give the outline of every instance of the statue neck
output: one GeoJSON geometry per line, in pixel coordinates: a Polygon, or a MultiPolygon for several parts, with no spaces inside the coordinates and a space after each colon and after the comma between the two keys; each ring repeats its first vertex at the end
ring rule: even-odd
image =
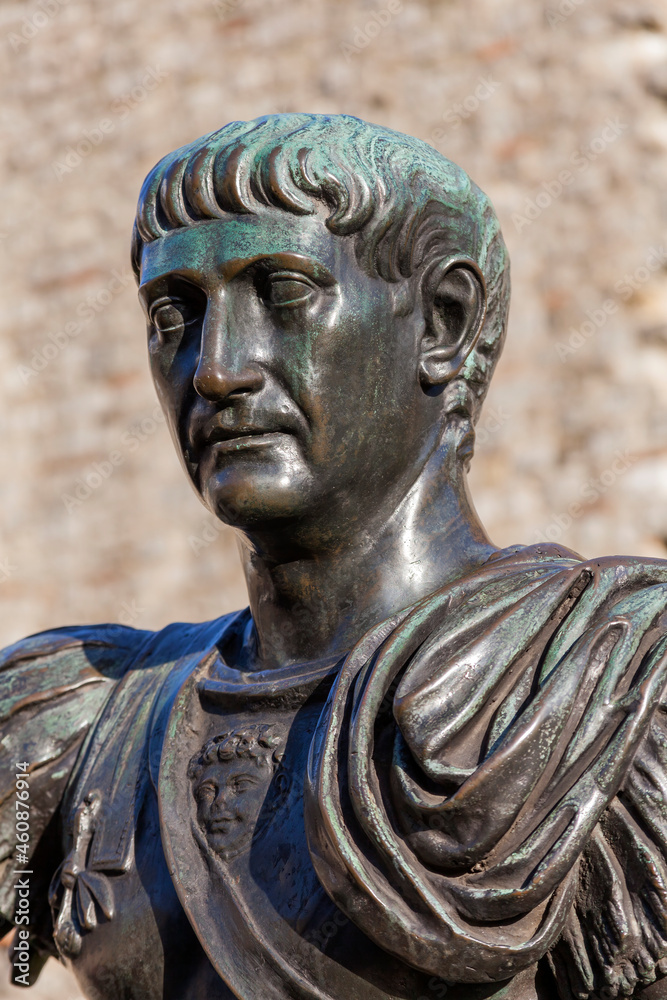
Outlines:
{"type": "Polygon", "coordinates": [[[272,534],[270,555],[264,538],[242,536],[241,548],[256,636],[256,661],[245,665],[251,669],[263,669],[339,656],[349,650],[370,627],[483,564],[495,550],[482,528],[467,491],[465,474],[452,449],[437,448],[407,493],[388,510],[372,511],[355,525],[355,531],[341,543],[324,550],[308,551],[272,534]]]}

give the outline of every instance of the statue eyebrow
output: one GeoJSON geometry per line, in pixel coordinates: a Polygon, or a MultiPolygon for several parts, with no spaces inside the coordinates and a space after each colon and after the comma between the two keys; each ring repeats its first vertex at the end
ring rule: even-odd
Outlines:
{"type": "Polygon", "coordinates": [[[317,283],[324,286],[331,286],[336,284],[336,280],[329,270],[320,262],[312,258],[289,252],[277,252],[275,253],[263,254],[245,258],[235,258],[226,262],[221,269],[221,274],[226,280],[230,280],[251,267],[265,266],[275,270],[299,271],[303,273],[317,283]]]}
{"type": "Polygon", "coordinates": [[[147,280],[139,286],[138,291],[139,300],[145,310],[152,306],[158,297],[170,298],[169,290],[172,282],[177,282],[184,293],[206,295],[205,291],[197,281],[195,273],[189,270],[174,269],[157,275],[147,280]]]}
{"type": "MultiPolygon", "coordinates": [[[[276,271],[281,270],[299,272],[304,274],[322,287],[330,287],[336,285],[337,281],[328,268],[319,261],[301,254],[280,251],[273,253],[266,253],[240,258],[233,258],[225,262],[220,269],[220,275],[225,281],[229,281],[252,268],[264,268],[276,271]]],[[[155,275],[139,285],[139,299],[145,304],[159,292],[167,287],[170,281],[176,281],[204,293],[201,277],[193,268],[175,268],[155,275]]]]}

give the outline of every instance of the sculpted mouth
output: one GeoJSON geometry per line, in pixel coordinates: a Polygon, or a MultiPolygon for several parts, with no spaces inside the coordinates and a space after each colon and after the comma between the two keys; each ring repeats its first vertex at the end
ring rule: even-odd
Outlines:
{"type": "Polygon", "coordinates": [[[233,818],[228,819],[224,819],[212,821],[208,827],[210,832],[216,832],[225,833],[229,831],[234,822],[233,818]]]}
{"type": "Polygon", "coordinates": [[[217,451],[232,451],[270,444],[291,431],[282,422],[270,419],[267,413],[267,419],[261,419],[256,422],[252,420],[240,420],[230,421],[231,412],[216,414],[203,424],[198,434],[194,435],[195,447],[198,438],[199,448],[213,448],[217,451]]]}
{"type": "Polygon", "coordinates": [[[246,427],[242,428],[219,428],[207,434],[204,440],[207,446],[215,446],[217,450],[236,450],[271,443],[287,432],[278,430],[253,427],[246,427]]]}
{"type": "Polygon", "coordinates": [[[207,415],[200,411],[192,414],[187,434],[187,451],[190,462],[195,468],[207,453],[210,459],[215,456],[232,456],[236,453],[258,452],[285,444],[286,439],[300,436],[303,430],[297,414],[289,412],[286,406],[283,413],[264,409],[254,412],[235,411],[230,407],[207,415]]]}

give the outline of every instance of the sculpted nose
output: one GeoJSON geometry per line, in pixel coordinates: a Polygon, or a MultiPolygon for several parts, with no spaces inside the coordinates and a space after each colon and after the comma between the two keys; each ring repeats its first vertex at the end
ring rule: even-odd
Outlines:
{"type": "Polygon", "coordinates": [[[195,389],[200,396],[206,399],[214,401],[222,400],[230,396],[253,392],[261,388],[263,381],[261,373],[253,368],[246,367],[239,371],[234,371],[230,368],[222,365],[215,359],[202,358],[199,363],[193,380],[195,389]]]}
{"type": "Polygon", "coordinates": [[[193,380],[194,388],[201,397],[214,401],[220,401],[230,396],[253,392],[261,388],[263,384],[262,371],[249,361],[246,351],[230,335],[226,304],[224,299],[209,303],[202,330],[199,358],[193,380]]]}
{"type": "Polygon", "coordinates": [[[234,812],[231,800],[234,796],[224,787],[220,787],[213,803],[212,808],[212,813],[216,818],[220,818],[233,816],[234,812]]]}

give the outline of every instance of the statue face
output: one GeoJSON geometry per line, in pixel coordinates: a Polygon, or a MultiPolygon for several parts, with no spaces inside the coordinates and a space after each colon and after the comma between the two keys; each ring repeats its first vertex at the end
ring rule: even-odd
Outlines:
{"type": "Polygon", "coordinates": [[[205,222],[170,232],[144,249],[140,294],[149,320],[149,350],[154,381],[176,443],[194,487],[214,514],[242,528],[268,526],[283,519],[315,520],[320,525],[345,525],[410,487],[434,437],[435,401],[419,385],[417,354],[424,323],[418,310],[400,318],[395,315],[396,286],[366,275],[357,264],[352,241],[332,235],[319,217],[299,217],[271,208],[264,213],[205,222]]]}
{"type": "Polygon", "coordinates": [[[194,793],[197,804],[197,817],[212,850],[224,857],[232,857],[248,846],[252,838],[262,806],[270,785],[273,774],[273,767],[263,759],[255,760],[234,758],[225,762],[217,761],[208,765],[195,783],[194,793]]]}

